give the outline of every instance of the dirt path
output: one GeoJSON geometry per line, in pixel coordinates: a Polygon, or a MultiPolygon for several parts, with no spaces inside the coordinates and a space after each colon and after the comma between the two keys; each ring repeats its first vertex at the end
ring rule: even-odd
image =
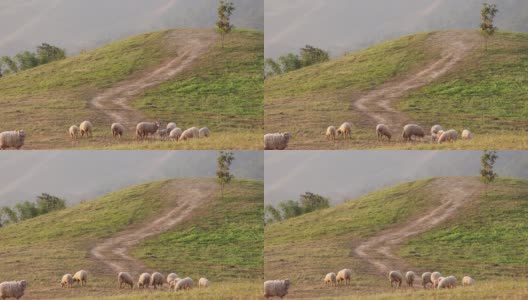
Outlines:
{"type": "Polygon", "coordinates": [[[444,221],[456,214],[457,210],[477,197],[480,193],[482,183],[476,178],[468,178],[450,177],[437,179],[431,183],[429,187],[433,193],[440,193],[441,205],[427,212],[418,218],[407,223],[394,228],[390,228],[362,242],[359,246],[354,249],[354,254],[368,262],[373,269],[371,273],[379,272],[381,276],[386,276],[390,270],[404,270],[406,265],[405,261],[394,254],[397,247],[413,236],[430,230],[444,221]]]}
{"type": "Polygon", "coordinates": [[[362,96],[353,103],[353,107],[368,117],[368,127],[372,127],[380,123],[386,124],[391,128],[402,128],[404,124],[409,122],[405,114],[393,107],[394,103],[409,91],[426,85],[451,70],[469,54],[476,47],[478,40],[478,34],[473,32],[457,31],[435,33],[430,39],[434,39],[434,44],[442,47],[441,52],[441,57],[421,70],[407,77],[386,83],[362,96]]]}
{"type": "Polygon", "coordinates": [[[120,232],[98,244],[91,250],[91,254],[113,270],[115,272],[127,271],[142,272],[145,270],[145,266],[138,260],[128,255],[128,252],[135,246],[147,238],[154,236],[171,229],[187,218],[191,217],[194,209],[204,204],[211,198],[218,185],[213,180],[208,184],[204,184],[202,180],[177,180],[164,187],[174,200],[175,207],[170,208],[155,219],[120,232]]]}
{"type": "Polygon", "coordinates": [[[112,122],[118,122],[122,124],[126,127],[133,128],[136,124],[144,119],[143,114],[129,105],[129,101],[147,89],[155,86],[170,79],[187,68],[199,57],[204,54],[211,45],[215,42],[217,38],[213,31],[193,31],[195,30],[183,31],[179,30],[174,32],[168,39],[167,43],[177,43],[175,57],[171,60],[165,62],[156,68],[136,78],[124,81],[111,88],[105,90],[90,100],[91,105],[109,117],[112,122]]]}

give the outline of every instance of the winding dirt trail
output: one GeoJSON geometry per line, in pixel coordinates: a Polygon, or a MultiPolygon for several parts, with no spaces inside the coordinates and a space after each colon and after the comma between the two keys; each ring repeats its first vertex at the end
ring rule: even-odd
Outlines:
{"type": "Polygon", "coordinates": [[[359,246],[354,249],[354,254],[367,262],[372,268],[368,270],[374,275],[377,271],[381,276],[386,276],[390,270],[402,270],[406,268],[406,264],[404,260],[394,254],[397,247],[411,237],[430,230],[456,214],[457,210],[480,195],[482,188],[482,183],[476,178],[470,178],[450,177],[436,179],[429,186],[432,192],[440,195],[441,205],[427,212],[418,218],[402,225],[385,230],[374,236],[362,242],[359,246]]]}
{"type": "Polygon", "coordinates": [[[153,70],[129,80],[124,81],[111,88],[105,90],[90,100],[91,105],[106,115],[113,122],[118,122],[129,128],[133,127],[140,121],[144,119],[143,114],[129,105],[129,101],[146,90],[162,83],[170,79],[188,68],[198,58],[205,53],[208,49],[217,39],[217,35],[211,30],[191,30],[175,30],[168,38],[168,43],[173,43],[177,44],[175,56],[174,58],[163,63],[153,70]]]}
{"type": "Polygon", "coordinates": [[[205,185],[203,180],[189,179],[181,179],[170,183],[164,187],[172,200],[175,206],[162,213],[153,220],[149,220],[143,224],[136,225],[116,234],[100,243],[95,245],[91,250],[91,254],[115,272],[127,271],[142,272],[146,269],[142,262],[128,255],[128,252],[134,247],[147,238],[157,235],[171,229],[184,220],[191,217],[194,209],[207,203],[212,197],[218,186],[213,180],[209,181],[205,185]]]}
{"type": "Polygon", "coordinates": [[[392,128],[401,128],[409,121],[405,114],[393,107],[395,102],[406,94],[410,90],[419,88],[425,86],[454,68],[458,64],[475,48],[478,43],[479,36],[475,32],[465,31],[451,31],[435,33],[431,38],[434,44],[441,47],[441,57],[424,68],[415,73],[403,78],[388,82],[362,96],[353,102],[353,107],[367,117],[368,127],[372,127],[380,123],[385,124],[392,128]]]}

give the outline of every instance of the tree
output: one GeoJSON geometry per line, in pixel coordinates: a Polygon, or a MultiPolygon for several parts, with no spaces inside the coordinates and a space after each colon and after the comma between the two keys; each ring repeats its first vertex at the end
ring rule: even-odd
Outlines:
{"type": "Polygon", "coordinates": [[[24,51],[15,55],[15,60],[17,61],[18,65],[18,70],[21,71],[33,68],[39,65],[39,60],[36,55],[35,53],[28,51],[24,51]]]}
{"type": "Polygon", "coordinates": [[[59,48],[46,43],[42,43],[41,45],[37,47],[37,55],[39,62],[39,64],[44,64],[66,58],[66,54],[64,49],[59,48]]]}
{"type": "Polygon", "coordinates": [[[65,200],[59,198],[55,196],[50,195],[46,193],[43,193],[39,196],[37,196],[37,207],[40,215],[41,214],[45,214],[54,211],[60,210],[66,208],[65,200]]]}
{"type": "Polygon", "coordinates": [[[307,192],[299,196],[299,201],[289,200],[283,201],[278,204],[276,208],[271,205],[267,205],[265,208],[266,219],[266,223],[278,222],[279,221],[299,216],[303,214],[330,207],[330,200],[324,197],[310,192],[307,192]]]}
{"type": "Polygon", "coordinates": [[[34,203],[27,201],[23,201],[25,202],[18,203],[15,205],[15,209],[17,213],[18,217],[18,220],[21,221],[27,220],[35,217],[39,215],[39,211],[35,203],[34,203]]]}
{"type": "Polygon", "coordinates": [[[298,55],[291,53],[287,54],[279,57],[278,60],[281,65],[282,71],[282,73],[285,73],[297,70],[301,68],[302,68],[302,63],[298,55]]]}
{"type": "Polygon", "coordinates": [[[268,77],[282,74],[282,69],[280,64],[274,60],[270,58],[269,58],[265,60],[265,68],[267,71],[265,75],[268,77]]]}
{"type": "Polygon", "coordinates": [[[8,70],[3,69],[5,74],[15,73],[19,71],[17,64],[14,60],[7,56],[4,56],[0,58],[0,64],[3,65],[5,64],[7,66],[8,70]]]}
{"type": "Polygon", "coordinates": [[[330,60],[329,52],[323,50],[309,45],[304,46],[306,47],[300,49],[300,54],[288,53],[279,57],[276,61],[270,58],[266,59],[265,63],[266,67],[266,77],[274,76],[293,71],[316,64],[328,61],[330,60]]]}
{"type": "Polygon", "coordinates": [[[230,173],[230,169],[231,165],[234,160],[234,156],[232,152],[228,152],[220,151],[217,160],[217,170],[216,174],[217,176],[217,180],[221,186],[221,193],[222,199],[224,196],[224,186],[229,183],[234,177],[234,175],[230,173]]]}
{"type": "Polygon", "coordinates": [[[292,200],[288,200],[286,201],[280,202],[277,207],[281,210],[282,218],[283,219],[287,219],[299,216],[303,214],[303,209],[299,203],[300,202],[292,200]]]}
{"type": "Polygon", "coordinates": [[[304,46],[306,47],[300,49],[300,57],[302,65],[302,67],[306,67],[312,65],[328,61],[330,60],[329,52],[323,50],[309,45],[304,46]]]}
{"type": "Polygon", "coordinates": [[[0,216],[2,216],[3,224],[15,223],[19,221],[18,218],[18,217],[15,211],[8,207],[2,207],[2,209],[0,209],[0,216]]]}
{"type": "Polygon", "coordinates": [[[310,192],[306,192],[306,193],[300,196],[300,200],[301,206],[303,210],[303,213],[307,213],[322,209],[330,207],[329,203],[329,199],[326,198],[316,194],[314,194],[310,192]]]}
{"type": "Polygon", "coordinates": [[[493,182],[498,176],[498,174],[493,171],[493,169],[495,162],[498,157],[496,151],[491,151],[485,150],[481,158],[481,167],[480,171],[481,179],[485,184],[489,184],[493,182]]]}
{"type": "Polygon", "coordinates": [[[484,36],[485,40],[485,46],[486,52],[488,47],[488,39],[496,32],[498,28],[494,26],[494,18],[498,12],[497,5],[493,4],[484,3],[481,12],[481,22],[480,27],[481,31],[484,36]]]}
{"type": "Polygon", "coordinates": [[[234,25],[230,23],[230,19],[232,14],[235,9],[234,4],[228,0],[221,0],[218,9],[218,19],[216,23],[217,27],[217,31],[220,33],[222,42],[222,48],[224,48],[224,40],[226,35],[230,33],[234,29],[234,25]]]}
{"type": "Polygon", "coordinates": [[[280,212],[278,209],[271,205],[266,205],[265,208],[265,216],[267,216],[267,218],[265,222],[267,224],[269,223],[278,222],[282,220],[282,217],[280,212]]]}

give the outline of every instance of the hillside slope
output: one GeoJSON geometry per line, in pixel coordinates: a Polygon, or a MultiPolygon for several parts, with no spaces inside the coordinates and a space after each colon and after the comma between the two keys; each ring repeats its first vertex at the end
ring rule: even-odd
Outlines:
{"type": "Polygon", "coordinates": [[[291,278],[294,283],[291,293],[292,297],[352,296],[356,297],[392,291],[386,277],[387,269],[414,270],[417,274],[434,268],[461,278],[466,274],[470,274],[479,281],[493,284],[507,276],[519,276],[525,269],[526,250],[521,244],[526,237],[523,230],[528,224],[520,216],[528,213],[528,208],[523,200],[527,192],[528,180],[499,179],[486,189],[475,177],[447,177],[415,181],[388,188],[328,209],[270,225],[265,228],[265,278],[291,278]],[[336,272],[343,268],[352,268],[352,287],[343,289],[324,288],[321,280],[327,272],[336,272]],[[449,193],[461,187],[460,193],[449,193]]]}
{"type": "MultiPolygon", "coordinates": [[[[163,253],[173,253],[179,242],[158,241],[158,236],[161,232],[187,228],[197,222],[196,218],[203,215],[205,208],[218,206],[220,202],[217,183],[212,179],[175,179],[145,184],[109,194],[99,199],[86,202],[74,207],[1,228],[0,258],[5,266],[0,276],[0,281],[25,278],[30,284],[26,298],[66,298],[76,296],[94,297],[130,294],[129,290],[117,290],[116,285],[116,268],[124,268],[133,275],[136,280],[140,272],[146,270],[153,272],[153,268],[166,274],[170,271],[184,275],[189,269],[180,268],[177,256],[161,265],[153,265],[149,260],[162,261],[163,257],[143,257],[127,260],[114,257],[115,253],[102,250],[97,257],[92,251],[109,240],[113,240],[114,249],[125,255],[134,247],[142,241],[158,242],[157,249],[163,253]],[[63,274],[75,272],[81,268],[89,271],[89,279],[87,288],[61,289],[58,281],[63,274]],[[160,224],[162,229],[167,220],[160,221],[167,213],[174,222],[160,231],[159,226],[153,227],[150,235],[144,235],[150,224],[160,224]],[[196,192],[204,193],[205,197],[198,198],[196,192]],[[130,239],[120,241],[119,236],[125,236],[130,239]],[[184,199],[196,199],[194,204],[184,199]]],[[[246,292],[253,296],[255,288],[254,279],[262,276],[262,265],[258,268],[259,257],[262,251],[262,236],[252,235],[254,247],[231,252],[229,247],[220,248],[227,255],[225,260],[197,255],[184,247],[177,248],[181,255],[191,257],[189,263],[195,258],[205,269],[229,264],[224,275],[212,275],[217,273],[204,271],[200,276],[210,276],[218,285],[220,289],[230,290],[239,285],[247,287],[246,292]],[[245,258],[256,256],[256,262],[251,272],[253,282],[244,277],[237,281],[233,279],[239,268],[247,273],[247,268],[241,265],[233,264],[231,260],[238,255],[245,258]]],[[[262,206],[239,195],[244,195],[253,200],[262,194],[261,182],[237,181],[226,188],[226,198],[230,200],[232,215],[239,216],[236,222],[251,223],[255,214],[250,211],[262,211],[262,206]]],[[[192,234],[182,234],[183,239],[205,239],[209,237],[207,231],[192,234]]],[[[231,238],[231,243],[250,238],[242,234],[231,238]]],[[[219,225],[225,225],[219,220],[210,220],[219,225]]],[[[206,218],[198,221],[208,222],[206,218]]]]}

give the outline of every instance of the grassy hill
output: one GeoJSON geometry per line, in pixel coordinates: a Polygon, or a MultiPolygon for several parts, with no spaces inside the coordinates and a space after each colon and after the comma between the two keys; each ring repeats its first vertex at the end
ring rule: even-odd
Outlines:
{"type": "MultiPolygon", "coordinates": [[[[0,259],[5,267],[0,275],[0,281],[18,279],[25,279],[29,281],[28,297],[49,298],[94,297],[128,295],[131,291],[117,290],[116,285],[116,274],[90,254],[90,249],[98,242],[128,228],[149,222],[164,210],[176,205],[172,183],[193,182],[206,185],[215,184],[213,179],[175,179],[144,184],[112,193],[98,199],[87,201],[74,207],[1,228],[0,259]],[[89,271],[89,282],[86,288],[61,289],[59,282],[61,275],[83,268],[89,271]]],[[[226,188],[226,199],[220,201],[218,192],[196,215],[180,224],[184,231],[174,231],[149,239],[137,249],[139,253],[147,253],[142,250],[147,249],[157,256],[140,256],[142,262],[163,272],[178,270],[180,274],[211,274],[211,279],[218,287],[206,292],[210,295],[221,292],[233,292],[239,287],[244,287],[244,294],[252,297],[260,286],[262,274],[262,225],[255,225],[255,215],[262,213],[262,182],[237,180],[226,188]],[[199,255],[191,240],[211,242],[209,250],[219,252],[214,256],[199,255]],[[219,209],[224,211],[229,208],[229,219],[211,218],[211,210],[219,209]],[[226,229],[237,225],[241,228],[230,235],[223,235],[226,229]],[[249,261],[239,264],[237,257],[243,257],[249,261]],[[179,242],[167,240],[171,235],[177,237],[179,242]],[[207,223],[216,225],[214,230],[208,230],[207,223]],[[221,274],[216,270],[219,266],[226,266],[221,274]],[[252,246],[235,248],[230,245],[248,245],[252,246]],[[192,263],[201,268],[192,270],[192,263]],[[226,255],[224,260],[221,255],[221,250],[226,255]],[[237,277],[239,269],[243,275],[237,277]],[[177,245],[186,242],[185,246],[177,245]],[[183,262],[178,258],[186,258],[183,262]]],[[[148,295],[159,298],[162,293],[142,292],[142,299],[148,295]]]]}
{"type": "MultiPolygon", "coordinates": [[[[384,230],[407,222],[440,205],[440,199],[437,192],[439,179],[434,178],[406,183],[378,191],[334,207],[266,226],[265,231],[265,278],[290,278],[294,283],[290,294],[300,297],[343,297],[347,299],[359,299],[382,296],[388,299],[396,293],[391,289],[385,276],[381,277],[379,273],[369,268],[367,263],[351,251],[362,241],[384,230]],[[345,289],[323,288],[322,279],[327,272],[335,272],[345,267],[352,269],[352,287],[345,289]]],[[[458,289],[451,292],[442,292],[437,295],[449,297],[479,293],[480,285],[487,285],[486,291],[495,290],[496,295],[507,286],[516,286],[512,293],[518,295],[527,285],[517,280],[525,275],[527,254],[523,242],[526,238],[526,221],[524,217],[528,212],[528,204],[526,200],[528,180],[500,179],[488,187],[487,191],[468,203],[453,217],[432,230],[407,240],[398,252],[412,269],[438,269],[461,278],[466,274],[471,274],[479,283],[479,289],[462,290],[458,289]]],[[[405,288],[395,294],[414,299],[433,294],[427,291],[416,293],[405,288]]]]}
{"type": "MultiPolygon", "coordinates": [[[[374,128],[365,124],[365,116],[352,105],[355,99],[387,82],[400,80],[430,64],[441,56],[441,47],[435,39],[436,31],[407,36],[379,44],[364,50],[324,63],[268,79],[265,83],[265,132],[290,131],[295,136],[290,148],[315,149],[377,148],[400,149],[481,149],[485,147],[507,149],[527,148],[528,143],[524,129],[528,112],[525,99],[527,95],[526,78],[528,34],[499,32],[490,40],[487,52],[481,43],[455,68],[424,87],[411,91],[395,104],[396,109],[404,113],[411,120],[429,129],[432,122],[441,124],[449,128],[456,128],[459,132],[464,128],[470,128],[476,137],[473,141],[451,145],[409,144],[397,143],[380,145],[376,140],[374,128]],[[338,125],[345,121],[353,122],[353,140],[344,142],[329,142],[324,139],[324,132],[329,125],[338,125]]],[[[400,134],[401,129],[392,129],[400,134]]]]}

